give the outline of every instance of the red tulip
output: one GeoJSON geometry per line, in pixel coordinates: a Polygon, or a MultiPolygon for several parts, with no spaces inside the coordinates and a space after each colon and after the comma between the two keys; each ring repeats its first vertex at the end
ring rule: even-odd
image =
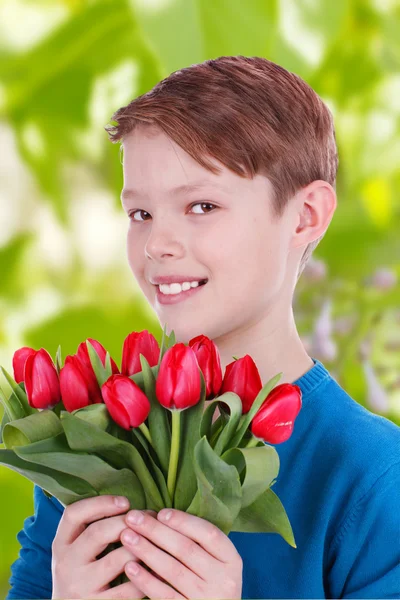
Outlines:
{"type": "Polygon", "coordinates": [[[295,420],[302,406],[302,393],[299,386],[287,383],[276,386],[270,393],[252,420],[250,428],[254,436],[268,443],[277,444],[284,442],[291,436],[293,429],[295,420]]]}
{"type": "Polygon", "coordinates": [[[112,418],[119,426],[127,430],[138,427],[145,421],[150,411],[150,403],[147,397],[140,388],[133,380],[126,376],[121,374],[116,374],[109,377],[101,388],[105,403],[112,418]]]}
{"type": "Polygon", "coordinates": [[[24,371],[25,383],[25,388],[29,405],[34,408],[39,409],[50,409],[56,405],[61,399],[59,377],[56,368],[50,355],[43,347],[41,349],[30,354],[26,360],[24,371]]]}
{"type": "Polygon", "coordinates": [[[24,374],[24,370],[26,362],[28,356],[36,354],[36,350],[29,347],[23,347],[14,352],[12,362],[14,374],[14,380],[18,383],[22,383],[25,379],[24,374]]]}
{"type": "MultiPolygon", "coordinates": [[[[86,341],[79,344],[76,355],[81,361],[82,363],[86,365],[93,371],[87,347],[86,341]]],[[[107,351],[100,342],[89,337],[88,340],[94,348],[96,352],[100,358],[102,362],[103,366],[105,366],[105,362],[106,356],[107,351]]],[[[118,367],[114,360],[110,356],[112,373],[115,374],[119,373],[118,367]]]]}
{"type": "Polygon", "coordinates": [[[159,360],[160,350],[158,343],[154,336],[146,330],[139,332],[132,332],[125,338],[123,346],[121,373],[127,376],[136,374],[142,370],[140,359],[140,353],[144,356],[148,362],[150,367],[157,365],[159,360]]]}
{"type": "Polygon", "coordinates": [[[201,394],[201,381],[199,367],[194,350],[183,343],[177,343],[167,350],[162,359],[156,382],[156,396],[158,400],[165,408],[182,410],[194,405],[200,400],[201,394]]]}
{"type": "Polygon", "coordinates": [[[206,385],[206,399],[208,400],[217,396],[220,390],[222,383],[222,371],[219,351],[215,343],[205,335],[200,335],[193,338],[189,341],[189,345],[195,353],[199,365],[204,377],[206,385]]]}
{"type": "Polygon", "coordinates": [[[82,408],[91,404],[100,403],[103,401],[100,388],[96,380],[96,386],[93,385],[93,379],[87,380],[86,373],[82,364],[78,357],[74,355],[68,355],[65,360],[65,364],[61,369],[59,373],[61,394],[64,405],[67,411],[71,412],[77,409],[82,408]]]}
{"type": "Polygon", "coordinates": [[[256,397],[263,386],[259,372],[254,361],[250,355],[246,355],[238,359],[227,365],[220,393],[220,395],[230,391],[235,393],[241,398],[242,404],[242,414],[248,413],[256,397]]]}
{"type": "MultiPolygon", "coordinates": [[[[103,398],[101,392],[95,373],[92,366],[87,348],[86,342],[82,342],[78,347],[76,355],[81,364],[82,370],[88,389],[91,403],[99,403],[103,402],[103,398]]],[[[88,340],[92,345],[100,358],[103,365],[105,367],[106,350],[98,341],[88,337],[88,340]]],[[[116,374],[120,371],[111,357],[111,362],[112,374],[116,374]]]]}

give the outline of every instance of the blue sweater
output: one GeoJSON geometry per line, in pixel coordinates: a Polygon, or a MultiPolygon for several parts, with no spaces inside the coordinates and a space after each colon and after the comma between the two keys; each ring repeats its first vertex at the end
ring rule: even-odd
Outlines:
{"type": "MultiPolygon", "coordinates": [[[[387,419],[365,409],[345,392],[320,361],[313,359],[314,366],[294,383],[301,388],[303,404],[290,439],[276,446],[280,459],[280,472],[273,488],[284,505],[293,529],[297,548],[292,548],[277,534],[230,532],[229,537],[243,558],[243,598],[400,598],[400,428],[387,419]]],[[[35,598],[50,599],[52,594],[51,545],[64,508],[55,498],[47,498],[40,487],[34,485],[34,515],[25,519],[23,529],[16,535],[21,547],[18,559],[11,566],[10,590],[5,600],[35,598]]]]}

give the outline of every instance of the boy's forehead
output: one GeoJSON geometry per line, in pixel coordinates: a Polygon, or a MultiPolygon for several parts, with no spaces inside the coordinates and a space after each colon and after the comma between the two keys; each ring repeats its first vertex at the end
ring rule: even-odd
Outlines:
{"type": "Polygon", "coordinates": [[[212,156],[207,156],[207,160],[217,169],[219,173],[214,173],[204,167],[163,132],[152,129],[151,136],[139,129],[126,137],[123,143],[124,157],[123,165],[124,177],[124,185],[121,195],[121,200],[137,200],[161,193],[171,199],[199,191],[215,191],[219,193],[232,195],[270,193],[271,189],[270,181],[264,175],[258,174],[251,178],[239,175],[212,156]]]}

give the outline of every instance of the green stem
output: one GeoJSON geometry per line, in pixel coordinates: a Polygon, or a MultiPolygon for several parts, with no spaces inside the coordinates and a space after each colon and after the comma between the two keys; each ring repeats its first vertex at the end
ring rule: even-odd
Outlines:
{"type": "Polygon", "coordinates": [[[259,442],[260,440],[257,438],[253,436],[247,443],[245,446],[245,448],[255,447],[259,442]]]}
{"type": "Polygon", "coordinates": [[[148,441],[151,445],[154,449],[154,447],[150,433],[149,429],[148,428],[145,424],[146,423],[143,423],[138,427],[148,441]]]}
{"type": "Polygon", "coordinates": [[[180,434],[180,410],[176,410],[172,410],[172,431],[171,448],[169,465],[168,472],[167,488],[171,498],[173,504],[177,470],[179,456],[180,434]]]}

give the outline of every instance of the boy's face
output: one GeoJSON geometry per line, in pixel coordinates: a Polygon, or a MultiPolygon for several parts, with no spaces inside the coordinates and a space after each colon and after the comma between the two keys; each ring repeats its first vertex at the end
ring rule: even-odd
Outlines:
{"type": "Polygon", "coordinates": [[[222,174],[216,175],[205,169],[161,131],[156,129],[156,135],[149,136],[142,130],[138,129],[125,138],[123,163],[124,179],[124,190],[138,189],[141,193],[135,199],[123,194],[122,204],[127,214],[135,208],[136,213],[131,213],[127,236],[127,249],[129,265],[143,293],[156,313],[162,327],[167,323],[167,336],[174,329],[177,342],[187,343],[193,337],[203,334],[214,340],[249,333],[261,321],[271,318],[271,328],[278,327],[277,313],[286,314],[293,290],[288,289],[287,276],[290,239],[293,228],[293,219],[289,211],[281,220],[272,219],[270,181],[259,174],[253,180],[241,178],[213,158],[213,163],[222,168],[222,174]],[[157,287],[149,282],[153,277],[172,274],[208,278],[208,282],[195,294],[171,305],[161,305],[157,299],[157,287]],[[179,194],[169,193],[172,188],[206,179],[208,185],[202,189],[179,194]],[[214,207],[200,203],[211,203],[214,207]]]}

